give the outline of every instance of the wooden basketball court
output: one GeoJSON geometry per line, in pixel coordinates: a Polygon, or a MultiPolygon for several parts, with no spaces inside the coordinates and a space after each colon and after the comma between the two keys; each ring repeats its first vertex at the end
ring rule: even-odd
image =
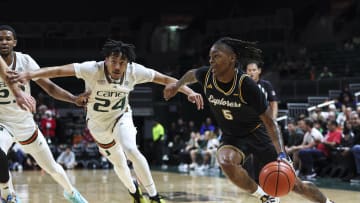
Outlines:
{"type": "MultiPolygon", "coordinates": [[[[259,200],[238,189],[225,178],[217,177],[198,176],[168,172],[164,172],[154,171],[153,174],[158,190],[166,199],[170,203],[185,203],[189,202],[198,203],[259,203],[259,200]]],[[[123,203],[130,202],[130,198],[128,192],[118,178],[113,170],[69,170],[67,173],[71,181],[83,195],[87,198],[90,203],[96,202],[111,203],[123,203]]],[[[17,193],[23,203],[64,203],[68,202],[63,198],[63,190],[49,175],[39,171],[25,171],[23,172],[13,172],[13,179],[17,193]]],[[[353,191],[348,190],[326,189],[321,188],[322,191],[337,203],[354,202],[360,202],[360,192],[355,190],[353,191]]],[[[302,198],[296,194],[292,193],[282,198],[282,203],[307,203],[311,202],[302,198]]],[[[145,193],[144,189],[141,190],[145,193]]]]}

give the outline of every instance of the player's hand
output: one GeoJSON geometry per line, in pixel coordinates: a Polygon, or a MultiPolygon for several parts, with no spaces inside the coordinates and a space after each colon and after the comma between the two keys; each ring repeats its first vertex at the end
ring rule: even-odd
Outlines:
{"type": "Polygon", "coordinates": [[[31,78],[30,73],[28,72],[19,72],[11,70],[8,70],[7,73],[7,79],[10,83],[14,83],[19,82],[24,84],[24,83],[28,82],[31,78]]]}
{"type": "Polygon", "coordinates": [[[30,95],[22,91],[19,91],[18,93],[14,95],[18,106],[22,109],[26,111],[31,111],[29,112],[35,113],[36,111],[36,102],[34,98],[30,95]]]}
{"type": "Polygon", "coordinates": [[[198,110],[202,109],[204,108],[204,104],[202,95],[198,93],[195,92],[188,95],[188,101],[189,101],[196,104],[198,110]]]}
{"type": "Polygon", "coordinates": [[[91,91],[86,91],[80,94],[81,95],[76,96],[75,101],[75,103],[76,105],[81,107],[86,106],[86,105],[88,102],[89,97],[91,93],[91,91]]]}
{"type": "Polygon", "coordinates": [[[176,86],[176,83],[169,83],[171,84],[167,84],[164,89],[163,92],[164,99],[167,101],[176,95],[179,89],[180,88],[176,86]]]}
{"type": "Polygon", "coordinates": [[[293,166],[293,163],[290,157],[284,152],[280,152],[277,159],[280,161],[282,161],[286,163],[290,166],[291,166],[294,172],[295,172],[295,170],[293,166]]]}

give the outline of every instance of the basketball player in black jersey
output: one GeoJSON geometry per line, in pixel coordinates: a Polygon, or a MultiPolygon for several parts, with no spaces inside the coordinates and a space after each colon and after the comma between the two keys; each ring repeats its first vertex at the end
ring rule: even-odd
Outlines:
{"type": "MultiPolygon", "coordinates": [[[[210,67],[202,67],[198,69],[193,69],[184,74],[180,80],[176,83],[167,85],[164,90],[164,98],[167,100],[174,96],[182,85],[198,82],[202,85],[204,93],[211,109],[223,134],[220,147],[218,148],[217,159],[222,169],[226,175],[235,185],[244,190],[259,198],[261,202],[270,203],[280,202],[279,198],[271,197],[264,192],[248,174],[242,166],[248,154],[253,153],[261,163],[262,166],[277,159],[277,154],[279,154],[278,159],[291,163],[284,151],[283,141],[277,124],[272,115],[264,94],[250,77],[242,72],[239,67],[240,63],[243,64],[250,59],[261,61],[261,51],[255,47],[255,43],[247,42],[227,37],[220,39],[214,43],[210,50],[210,67]]],[[[302,182],[298,177],[293,190],[297,193],[312,201],[322,203],[328,203],[332,202],[311,182],[302,182]]]]}

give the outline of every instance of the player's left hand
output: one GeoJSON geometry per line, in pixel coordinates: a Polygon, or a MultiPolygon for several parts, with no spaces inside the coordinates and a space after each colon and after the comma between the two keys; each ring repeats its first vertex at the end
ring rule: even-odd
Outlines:
{"type": "Polygon", "coordinates": [[[169,83],[171,84],[167,84],[164,89],[163,92],[164,99],[167,101],[171,98],[175,96],[177,93],[179,89],[176,85],[176,83],[169,83]]]}
{"type": "Polygon", "coordinates": [[[20,91],[15,94],[14,94],[16,102],[20,108],[26,111],[28,111],[34,113],[36,112],[36,102],[34,98],[30,95],[22,91],[20,91]]]}
{"type": "Polygon", "coordinates": [[[196,104],[198,110],[202,109],[204,108],[204,104],[202,95],[198,93],[195,92],[188,95],[188,101],[189,101],[196,104]]]}
{"type": "Polygon", "coordinates": [[[290,157],[284,152],[280,152],[278,155],[278,158],[276,158],[280,161],[282,161],[286,163],[290,166],[291,166],[294,172],[295,172],[295,170],[293,166],[293,163],[290,157]]]}
{"type": "Polygon", "coordinates": [[[76,96],[75,103],[76,105],[81,107],[86,106],[87,102],[88,104],[88,99],[91,93],[91,91],[86,91],[80,94],[81,95],[76,96]]]}
{"type": "Polygon", "coordinates": [[[8,82],[13,83],[19,82],[23,84],[27,82],[31,79],[30,74],[29,72],[19,72],[12,70],[8,70],[7,73],[7,78],[8,82]]]}

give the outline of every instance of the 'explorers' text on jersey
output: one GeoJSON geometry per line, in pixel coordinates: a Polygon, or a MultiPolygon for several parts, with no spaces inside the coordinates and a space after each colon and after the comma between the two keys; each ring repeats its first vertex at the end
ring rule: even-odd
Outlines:
{"type": "Polygon", "coordinates": [[[263,93],[258,87],[256,83],[247,75],[240,70],[237,69],[233,80],[228,83],[222,83],[216,80],[211,71],[211,68],[207,67],[203,67],[196,70],[196,77],[197,79],[203,87],[205,96],[210,103],[210,107],[221,129],[224,133],[224,135],[232,135],[242,137],[249,135],[249,134],[260,126],[261,122],[259,115],[265,112],[267,108],[267,102],[263,93]]]}
{"type": "Polygon", "coordinates": [[[128,64],[128,65],[121,83],[111,82],[108,76],[104,62],[89,61],[82,63],[75,63],[74,65],[76,77],[81,78],[85,81],[86,88],[91,91],[87,106],[87,119],[90,119],[95,122],[100,126],[104,128],[111,128],[111,124],[128,109],[130,108],[129,103],[129,93],[133,90],[135,85],[141,83],[152,82],[155,75],[155,71],[136,63],[128,64]]]}

